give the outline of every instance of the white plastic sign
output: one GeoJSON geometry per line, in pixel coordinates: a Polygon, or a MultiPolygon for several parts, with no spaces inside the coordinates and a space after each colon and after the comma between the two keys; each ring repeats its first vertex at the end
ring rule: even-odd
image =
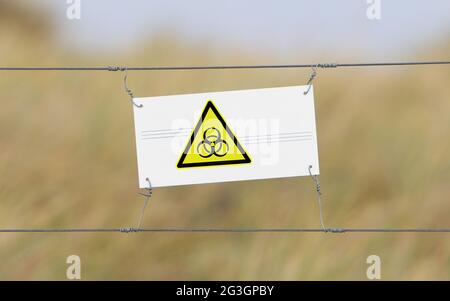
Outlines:
{"type": "Polygon", "coordinates": [[[309,86],[293,86],[285,87],[166,96],[139,98],[135,98],[134,114],[139,178],[139,188],[147,188],[150,182],[152,187],[156,187],[260,179],[300,176],[309,175],[309,165],[313,175],[319,174],[319,166],[316,131],[313,89],[304,95],[309,86]]]}

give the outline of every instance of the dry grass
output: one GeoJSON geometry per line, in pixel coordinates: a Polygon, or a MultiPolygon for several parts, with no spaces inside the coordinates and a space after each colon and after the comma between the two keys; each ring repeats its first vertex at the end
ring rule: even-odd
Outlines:
{"type": "MultiPolygon", "coordinates": [[[[143,201],[137,194],[137,176],[131,107],[122,89],[121,74],[100,72],[34,73],[2,72],[0,83],[0,177],[0,227],[119,227],[135,225],[143,201]]],[[[315,86],[325,218],[328,225],[344,227],[450,227],[449,183],[450,179],[450,104],[449,73],[446,67],[329,70],[320,74],[315,86]]],[[[65,279],[66,256],[74,253],[82,256],[82,279],[365,279],[366,257],[371,254],[380,254],[383,264],[383,279],[450,279],[450,241],[445,234],[355,234],[335,235],[313,234],[0,234],[0,279],[65,279]]],[[[177,226],[182,227],[318,227],[318,215],[311,179],[299,178],[157,189],[146,213],[145,227],[177,226]]],[[[309,71],[221,71],[154,73],[131,73],[130,84],[138,96],[144,96],[299,84],[309,71]]],[[[109,65],[108,58],[78,56],[63,53],[49,41],[33,45],[36,33],[14,27],[1,27],[0,54],[4,65],[109,65]]],[[[258,58],[244,54],[238,57],[182,45],[171,39],[156,39],[142,52],[127,56],[135,59],[122,61],[129,65],[148,65],[212,63],[222,54],[221,62],[255,62],[258,58]]],[[[270,61],[270,56],[261,56],[262,61],[270,61]]],[[[448,49],[440,55],[448,57],[448,49]]]]}

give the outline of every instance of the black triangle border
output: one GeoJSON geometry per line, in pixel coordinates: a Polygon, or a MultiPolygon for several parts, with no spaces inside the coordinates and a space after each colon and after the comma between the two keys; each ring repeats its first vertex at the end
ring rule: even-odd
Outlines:
{"type": "Polygon", "coordinates": [[[250,158],[228,126],[223,118],[217,109],[214,105],[210,99],[208,101],[196,126],[196,127],[192,133],[191,137],[188,142],[186,147],[181,156],[177,164],[177,168],[198,167],[224,165],[239,164],[252,163],[250,158]],[[243,159],[222,161],[206,162],[187,163],[183,163],[190,148],[210,108],[213,111],[218,119],[222,125],[226,130],[228,134],[233,140],[236,146],[244,157],[243,159]]]}

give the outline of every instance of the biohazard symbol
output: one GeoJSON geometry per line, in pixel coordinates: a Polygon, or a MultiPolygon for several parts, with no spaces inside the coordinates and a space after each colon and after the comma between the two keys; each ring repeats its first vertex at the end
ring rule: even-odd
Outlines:
{"type": "Polygon", "coordinates": [[[197,149],[198,154],[203,158],[207,158],[213,155],[220,157],[222,157],[226,155],[229,149],[227,142],[222,139],[221,136],[220,131],[214,127],[210,127],[203,132],[203,140],[198,144],[197,149]]]}
{"type": "Polygon", "coordinates": [[[185,148],[177,164],[177,168],[200,167],[239,164],[251,163],[250,157],[238,141],[236,137],[226,123],[213,103],[209,100],[206,105],[198,122],[195,127],[185,148]]]}

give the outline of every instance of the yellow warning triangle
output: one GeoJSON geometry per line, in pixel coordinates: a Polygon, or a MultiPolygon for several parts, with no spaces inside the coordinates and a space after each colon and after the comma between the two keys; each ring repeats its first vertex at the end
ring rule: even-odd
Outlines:
{"type": "Polygon", "coordinates": [[[177,165],[178,168],[203,167],[251,163],[250,157],[238,141],[236,137],[228,126],[210,99],[206,105],[199,120],[192,133],[183,153],[181,155],[177,165]]]}

